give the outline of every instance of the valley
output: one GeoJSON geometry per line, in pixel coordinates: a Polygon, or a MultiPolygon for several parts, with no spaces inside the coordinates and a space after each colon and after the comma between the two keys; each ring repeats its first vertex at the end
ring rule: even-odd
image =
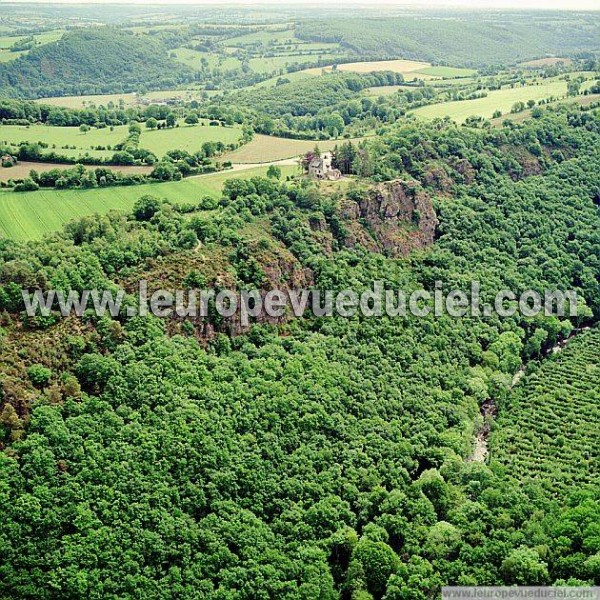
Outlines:
{"type": "Polygon", "coordinates": [[[446,586],[600,586],[600,388],[600,13],[589,9],[550,10],[355,4],[141,4],[4,2],[0,15],[0,503],[0,599],[439,600],[446,586]],[[576,311],[535,311],[537,299],[552,291],[572,294],[576,311]],[[313,293],[303,312],[258,310],[268,299],[313,293]],[[95,298],[120,293],[120,305],[64,312],[64,298],[95,298]],[[182,310],[199,290],[209,294],[202,314],[182,310]],[[31,311],[30,298],[50,297],[45,309],[31,311]],[[378,306],[377,289],[386,295],[386,310],[378,306]],[[152,310],[141,310],[143,286],[152,310]],[[440,311],[429,301],[445,294],[440,311]],[[485,310],[456,312],[471,303],[485,310]],[[177,310],[160,312],[172,299],[177,310]]]}

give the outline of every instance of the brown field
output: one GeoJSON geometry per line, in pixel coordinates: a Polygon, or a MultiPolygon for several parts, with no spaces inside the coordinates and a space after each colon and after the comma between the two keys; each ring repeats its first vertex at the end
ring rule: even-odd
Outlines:
{"type": "MultiPolygon", "coordinates": [[[[7,181],[10,179],[21,179],[28,177],[31,170],[35,170],[39,173],[55,169],[60,169],[62,170],[71,168],[75,165],[69,164],[65,164],[21,161],[19,164],[9,168],[0,167],[0,181],[7,181]]],[[[121,172],[125,174],[147,174],[152,171],[152,167],[148,166],[110,166],[110,170],[121,172]]],[[[92,169],[97,168],[97,166],[88,166],[87,169],[92,169]]]]}
{"type": "Polygon", "coordinates": [[[72,96],[41,98],[35,101],[41,104],[60,107],[77,109],[92,105],[98,106],[102,105],[106,106],[111,100],[116,106],[122,99],[126,107],[138,105],[142,100],[148,102],[158,102],[174,98],[186,101],[200,98],[202,94],[202,90],[185,90],[172,90],[149,92],[141,97],[133,93],[78,96],[72,96]]]}
{"type": "Polygon", "coordinates": [[[559,63],[563,63],[565,66],[569,66],[573,64],[573,60],[568,58],[552,57],[534,60],[533,60],[520,63],[520,66],[531,68],[538,68],[548,66],[553,66],[559,63]]]}
{"type": "Polygon", "coordinates": [[[111,100],[116,106],[121,98],[127,107],[136,104],[136,95],[132,93],[130,94],[115,94],[99,95],[77,96],[70,96],[42,98],[36,100],[36,103],[67,108],[78,109],[93,104],[97,106],[102,105],[106,106],[111,100]]]}
{"type": "MultiPolygon", "coordinates": [[[[414,74],[421,79],[430,79],[434,77],[426,74],[416,74],[417,71],[431,67],[431,63],[398,59],[400,60],[361,62],[342,64],[338,65],[338,70],[347,72],[366,73],[381,71],[390,71],[405,75],[414,74]]],[[[332,67],[308,69],[302,72],[316,75],[320,75],[322,71],[331,71],[332,67]]]]}
{"type": "MultiPolygon", "coordinates": [[[[307,140],[296,140],[256,134],[251,142],[234,151],[223,156],[221,160],[229,160],[234,163],[239,164],[256,164],[265,163],[287,159],[295,158],[311,150],[317,146],[323,151],[328,151],[333,149],[335,145],[343,143],[345,139],[321,141],[307,140]]],[[[351,140],[357,142],[362,138],[351,140]]]]}
{"type": "Polygon", "coordinates": [[[405,86],[395,85],[393,86],[381,86],[366,88],[363,92],[364,95],[370,97],[376,97],[387,96],[392,95],[401,89],[414,89],[414,86],[405,86]]]}

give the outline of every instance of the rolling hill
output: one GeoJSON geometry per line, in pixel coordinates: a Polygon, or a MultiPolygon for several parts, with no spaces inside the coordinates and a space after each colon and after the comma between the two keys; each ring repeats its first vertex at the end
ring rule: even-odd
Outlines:
{"type": "Polygon", "coordinates": [[[158,89],[170,87],[194,79],[191,70],[169,58],[167,50],[159,40],[147,35],[134,35],[128,32],[108,27],[87,28],[69,32],[56,42],[39,47],[9,63],[0,65],[0,96],[32,98],[55,96],[130,92],[145,89],[158,89]]]}

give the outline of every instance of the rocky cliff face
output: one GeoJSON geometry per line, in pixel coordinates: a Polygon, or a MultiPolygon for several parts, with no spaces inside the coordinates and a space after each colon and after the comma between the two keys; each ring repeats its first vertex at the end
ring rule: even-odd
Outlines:
{"type": "Polygon", "coordinates": [[[413,250],[425,248],[433,243],[438,222],[430,196],[421,188],[417,182],[397,180],[379,185],[369,190],[357,199],[343,199],[341,209],[347,231],[346,243],[350,248],[360,244],[372,251],[379,251],[394,257],[405,256],[413,250]]]}

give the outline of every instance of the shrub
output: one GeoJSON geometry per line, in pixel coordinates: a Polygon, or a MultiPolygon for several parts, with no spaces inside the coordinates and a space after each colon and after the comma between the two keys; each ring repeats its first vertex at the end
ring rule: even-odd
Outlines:
{"type": "Polygon", "coordinates": [[[150,195],[144,195],[134,204],[133,213],[137,221],[148,221],[160,210],[161,202],[158,198],[150,195]]]}
{"type": "Polygon", "coordinates": [[[20,192],[35,191],[39,189],[39,185],[30,178],[25,178],[22,182],[15,185],[14,190],[16,192],[20,192]]]}
{"type": "Polygon", "coordinates": [[[27,374],[31,382],[35,387],[43,389],[47,386],[51,378],[52,373],[51,370],[39,364],[35,364],[27,369],[27,374]]]}

